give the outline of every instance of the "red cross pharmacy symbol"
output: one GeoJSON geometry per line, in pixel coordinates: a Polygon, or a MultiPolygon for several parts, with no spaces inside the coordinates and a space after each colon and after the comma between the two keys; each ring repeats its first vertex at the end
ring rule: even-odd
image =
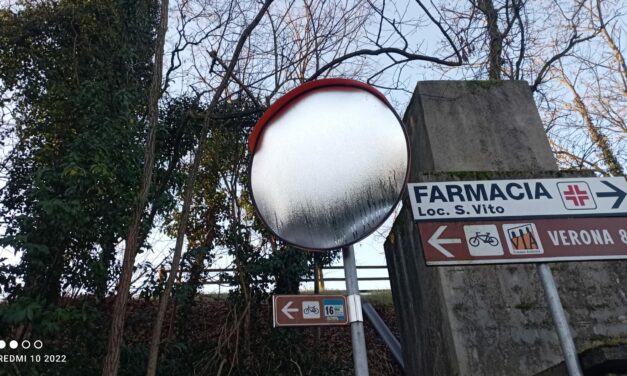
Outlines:
{"type": "Polygon", "coordinates": [[[590,198],[587,191],[578,189],[581,187],[575,185],[568,185],[568,189],[564,192],[564,196],[565,200],[571,201],[576,206],[585,206],[585,200],[589,200],[590,198]]]}
{"type": "Polygon", "coordinates": [[[563,183],[557,183],[565,208],[569,210],[586,209],[592,209],[596,208],[596,204],[589,187],[585,182],[565,182],[563,183]]]}

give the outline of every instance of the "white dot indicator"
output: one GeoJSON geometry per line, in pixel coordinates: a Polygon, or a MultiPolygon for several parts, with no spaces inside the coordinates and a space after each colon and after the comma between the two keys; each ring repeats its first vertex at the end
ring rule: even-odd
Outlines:
{"type": "Polygon", "coordinates": [[[35,340],[33,343],[33,347],[36,349],[41,349],[43,346],[43,342],[40,340],[35,340]]]}
{"type": "Polygon", "coordinates": [[[16,349],[18,346],[18,342],[14,340],[11,340],[9,344],[10,348],[12,349],[16,349]]]}
{"type": "Polygon", "coordinates": [[[6,346],[6,342],[4,340],[0,340],[0,349],[4,349],[6,346]]]}
{"type": "Polygon", "coordinates": [[[24,349],[28,349],[32,346],[31,345],[30,341],[27,340],[23,340],[21,344],[21,347],[24,349]]]}

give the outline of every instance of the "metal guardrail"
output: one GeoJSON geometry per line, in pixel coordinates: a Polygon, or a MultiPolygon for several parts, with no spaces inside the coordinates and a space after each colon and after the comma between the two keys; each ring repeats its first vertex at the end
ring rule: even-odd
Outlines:
{"type": "MultiPolygon", "coordinates": [[[[389,281],[389,275],[384,277],[358,277],[358,281],[389,281]]],[[[234,272],[234,268],[212,268],[210,269],[204,269],[205,272],[215,273],[219,273],[234,272]]],[[[364,265],[362,266],[357,266],[357,269],[371,270],[374,269],[387,269],[387,265],[364,265]]],[[[338,282],[345,281],[345,277],[323,277],[323,282],[338,282]]],[[[329,266],[327,267],[323,267],[322,270],[342,270],[345,268],[342,266],[329,266]]],[[[224,281],[208,281],[203,284],[210,284],[225,285],[224,281]]],[[[316,278],[305,278],[300,280],[303,282],[316,282],[316,278]]]]}
{"type": "Polygon", "coordinates": [[[398,363],[401,369],[405,368],[401,345],[399,341],[391,331],[379,315],[371,304],[366,302],[362,306],[362,310],[364,315],[373,326],[375,330],[384,341],[395,359],[398,363]]]}
{"type": "MultiPolygon", "coordinates": [[[[204,272],[215,273],[231,273],[236,270],[232,268],[211,268],[209,269],[205,269],[204,272]]],[[[357,267],[358,270],[370,270],[383,269],[387,270],[387,265],[362,265],[357,267]]],[[[384,277],[358,277],[358,281],[389,281],[389,275],[384,277]]],[[[338,282],[345,281],[345,277],[323,277],[323,282],[338,282]]],[[[215,281],[205,281],[203,285],[223,285],[228,286],[225,282],[221,280],[215,281]]],[[[329,266],[321,268],[324,270],[343,270],[344,266],[329,266]]],[[[305,278],[300,280],[303,282],[316,282],[316,278],[305,278]]],[[[183,270],[184,273],[190,272],[187,270],[183,270]]],[[[169,272],[171,270],[165,270],[165,272],[169,272]]]]}

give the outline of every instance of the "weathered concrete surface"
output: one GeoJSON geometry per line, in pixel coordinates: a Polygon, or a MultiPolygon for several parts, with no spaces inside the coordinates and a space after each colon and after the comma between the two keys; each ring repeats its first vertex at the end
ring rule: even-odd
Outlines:
{"type": "Polygon", "coordinates": [[[414,171],[428,172],[491,171],[549,171],[557,169],[556,164],[527,84],[523,81],[426,81],[418,84],[404,118],[405,124],[413,134],[414,148],[414,171]]]}
{"type": "MultiPolygon", "coordinates": [[[[627,376],[627,345],[611,345],[609,346],[594,348],[589,350],[580,355],[581,363],[586,375],[610,376],[627,376]]],[[[567,369],[565,363],[563,362],[537,375],[538,376],[562,376],[567,374],[567,369]]]]}
{"type": "MultiPolygon", "coordinates": [[[[403,197],[404,206],[385,244],[391,284],[402,336],[401,341],[408,375],[534,375],[561,362],[563,357],[534,265],[509,265],[427,268],[424,263],[418,232],[412,220],[408,197],[403,197]]],[[[560,176],[526,82],[507,81],[503,82],[419,82],[404,119],[412,147],[412,169],[410,181],[467,180],[548,177],[560,176]]],[[[551,264],[569,323],[574,330],[575,344],[580,351],[592,346],[627,338],[627,262],[599,262],[551,264]]]]}

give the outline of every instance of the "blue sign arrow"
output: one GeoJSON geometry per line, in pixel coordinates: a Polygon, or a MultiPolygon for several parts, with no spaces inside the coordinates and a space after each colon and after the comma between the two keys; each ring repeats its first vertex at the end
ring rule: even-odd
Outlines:
{"type": "Polygon", "coordinates": [[[613,192],[601,192],[597,193],[597,197],[601,198],[606,197],[615,197],[617,198],[613,206],[612,205],[612,209],[616,209],[620,206],[627,195],[627,192],[623,191],[617,187],[610,183],[606,181],[602,181],[600,182],[604,184],[613,190],[613,192]]]}

